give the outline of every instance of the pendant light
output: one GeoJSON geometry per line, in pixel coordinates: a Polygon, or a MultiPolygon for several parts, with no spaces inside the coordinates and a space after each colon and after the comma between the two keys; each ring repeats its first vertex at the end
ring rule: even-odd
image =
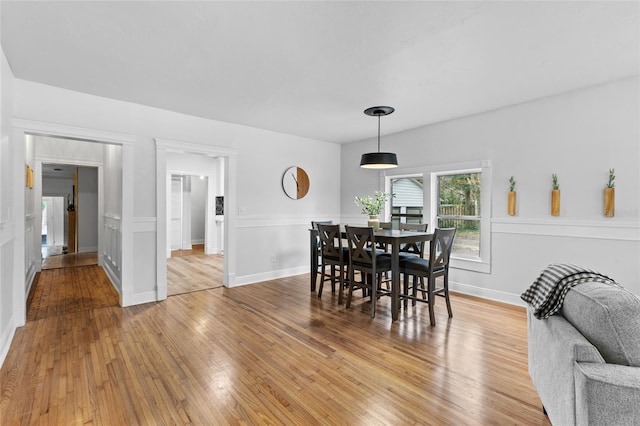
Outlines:
{"type": "Polygon", "coordinates": [[[388,115],[394,112],[394,108],[387,106],[376,106],[367,109],[363,112],[368,116],[378,116],[378,151],[376,152],[362,154],[361,158],[360,167],[370,169],[385,169],[398,167],[397,157],[395,153],[385,152],[380,152],[380,117],[388,115]]]}

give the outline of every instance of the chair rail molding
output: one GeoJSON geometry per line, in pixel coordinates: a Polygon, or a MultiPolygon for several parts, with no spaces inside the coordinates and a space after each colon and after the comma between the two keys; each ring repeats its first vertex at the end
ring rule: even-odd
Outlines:
{"type": "Polygon", "coordinates": [[[611,240],[640,241],[640,222],[616,222],[606,223],[601,221],[557,220],[532,220],[522,219],[512,220],[506,219],[492,219],[492,232],[499,234],[515,234],[539,236],[548,236],[574,238],[600,239],[611,240]]]}

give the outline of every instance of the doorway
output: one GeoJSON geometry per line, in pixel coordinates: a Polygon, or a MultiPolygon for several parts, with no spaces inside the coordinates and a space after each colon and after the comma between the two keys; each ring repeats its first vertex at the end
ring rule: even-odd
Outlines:
{"type": "MultiPolygon", "coordinates": [[[[58,163],[40,162],[40,179],[42,214],[42,250],[41,269],[50,269],[98,264],[99,230],[99,200],[98,167],[58,163]]],[[[42,148],[43,153],[47,153],[47,141],[37,137],[36,144],[42,148]]]]}
{"type": "Polygon", "coordinates": [[[60,255],[66,253],[66,231],[65,226],[66,220],[64,199],[66,198],[62,196],[42,196],[42,229],[41,234],[42,248],[41,250],[43,259],[52,256],[60,255]]]}
{"type": "Polygon", "coordinates": [[[172,173],[170,177],[170,229],[168,233],[170,237],[170,249],[167,261],[167,292],[168,296],[216,288],[223,286],[223,271],[224,259],[220,245],[215,244],[212,240],[217,239],[219,232],[212,232],[211,228],[216,226],[215,214],[218,213],[215,208],[217,198],[215,188],[211,188],[209,182],[215,180],[203,175],[176,174],[172,173]]]}

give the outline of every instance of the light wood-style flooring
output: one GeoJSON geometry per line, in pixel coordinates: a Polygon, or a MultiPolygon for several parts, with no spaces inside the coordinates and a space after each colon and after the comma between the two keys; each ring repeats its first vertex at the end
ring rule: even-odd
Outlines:
{"type": "Polygon", "coordinates": [[[222,255],[205,255],[203,244],[194,244],[192,250],[178,250],[172,251],[171,256],[167,261],[167,292],[169,296],[203,290],[217,288],[223,286],[223,261],[224,259],[222,255]]]}
{"type": "MultiPolygon", "coordinates": [[[[229,289],[225,287],[179,295],[160,302],[130,307],[98,306],[83,310],[47,311],[18,330],[0,373],[0,410],[3,425],[32,424],[72,425],[77,424],[124,425],[188,424],[385,425],[423,424],[444,425],[549,425],[527,372],[527,333],[524,309],[457,295],[452,296],[454,317],[449,319],[441,299],[436,304],[437,327],[429,326],[428,308],[423,304],[401,310],[399,321],[391,323],[388,297],[379,300],[376,318],[369,318],[369,306],[358,293],[350,310],[337,303],[336,295],[326,288],[321,300],[309,290],[308,274],[229,289]]],[[[74,269],[78,282],[88,270],[74,269]]],[[[108,285],[104,279],[97,279],[94,288],[108,285]]]]}

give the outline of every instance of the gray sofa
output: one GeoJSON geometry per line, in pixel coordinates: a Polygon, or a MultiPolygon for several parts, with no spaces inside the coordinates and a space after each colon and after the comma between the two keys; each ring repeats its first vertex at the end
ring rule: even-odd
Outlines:
{"type": "Polygon", "coordinates": [[[529,373],[550,420],[554,426],[579,425],[640,425],[640,298],[620,287],[599,283],[589,282],[572,287],[567,293],[561,310],[547,319],[537,320],[528,307],[528,337],[529,373]]]}

